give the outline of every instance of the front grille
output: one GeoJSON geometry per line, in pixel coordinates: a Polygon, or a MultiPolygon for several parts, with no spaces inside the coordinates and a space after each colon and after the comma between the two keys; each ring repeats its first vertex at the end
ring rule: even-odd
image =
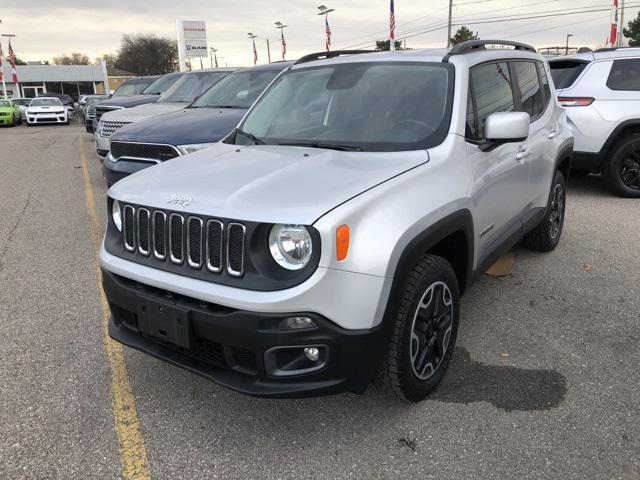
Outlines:
{"type": "Polygon", "coordinates": [[[160,161],[168,160],[179,156],[180,154],[176,148],[170,145],[165,145],[138,143],[116,142],[111,143],[111,153],[116,160],[124,157],[135,158],[150,159],[160,161]]]}
{"type": "Polygon", "coordinates": [[[101,120],[99,128],[100,136],[104,138],[109,138],[116,131],[124,126],[132,122],[129,122],[102,121],[101,120]]]}
{"type": "Polygon", "coordinates": [[[112,111],[117,110],[122,108],[118,107],[101,106],[99,106],[101,107],[95,107],[95,114],[96,120],[100,120],[101,116],[106,113],[112,111]]]}
{"type": "Polygon", "coordinates": [[[191,269],[203,269],[205,265],[207,270],[214,274],[226,273],[235,277],[240,277],[245,273],[246,226],[237,222],[224,222],[218,219],[177,213],[126,204],[122,206],[123,226],[122,236],[125,248],[133,255],[142,255],[155,259],[159,264],[168,262],[191,269]]]}

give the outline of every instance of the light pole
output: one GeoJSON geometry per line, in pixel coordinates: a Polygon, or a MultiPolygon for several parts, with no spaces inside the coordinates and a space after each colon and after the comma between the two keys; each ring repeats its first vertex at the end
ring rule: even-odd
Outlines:
{"type": "Polygon", "coordinates": [[[568,55],[569,45],[569,39],[574,35],[572,34],[567,34],[566,39],[565,55],[568,55]]]}
{"type": "Polygon", "coordinates": [[[253,51],[254,61],[254,65],[257,65],[257,60],[258,60],[256,47],[255,42],[255,38],[259,37],[251,32],[250,33],[249,31],[248,36],[252,41],[253,51]]]}
{"type": "Polygon", "coordinates": [[[325,19],[325,39],[326,37],[325,46],[327,51],[329,51],[331,46],[331,31],[330,27],[328,23],[328,14],[335,11],[335,9],[331,9],[325,6],[326,5],[322,5],[317,7],[321,12],[316,15],[323,15],[325,19]]]}
{"type": "Polygon", "coordinates": [[[214,64],[216,69],[217,67],[218,69],[218,60],[216,55],[217,49],[213,47],[210,47],[210,54],[211,68],[214,68],[214,64]]]}
{"type": "Polygon", "coordinates": [[[448,24],[447,37],[447,47],[448,49],[451,45],[452,16],[453,4],[453,0],[449,0],[448,24]]]}
{"type": "Polygon", "coordinates": [[[277,21],[276,23],[275,21],[276,28],[280,30],[281,34],[281,42],[282,58],[283,62],[285,60],[286,50],[286,42],[285,40],[283,30],[289,25],[282,24],[281,22],[277,21]]]}
{"type": "Polygon", "coordinates": [[[624,17],[625,1],[621,0],[620,10],[619,21],[618,32],[617,47],[622,47],[623,45],[623,41],[624,37],[623,33],[624,25],[624,17]]]}
{"type": "Polygon", "coordinates": [[[270,45],[270,41],[268,37],[266,40],[267,51],[268,59],[268,63],[271,63],[270,45]]]}

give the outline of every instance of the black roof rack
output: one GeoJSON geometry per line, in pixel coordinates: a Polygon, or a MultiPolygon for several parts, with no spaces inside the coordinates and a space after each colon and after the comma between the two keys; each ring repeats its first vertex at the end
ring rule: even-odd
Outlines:
{"type": "Polygon", "coordinates": [[[444,63],[452,56],[465,54],[481,50],[487,50],[486,45],[498,45],[511,46],[515,47],[515,50],[526,51],[537,53],[533,46],[518,42],[503,40],[472,40],[468,41],[462,42],[452,47],[448,53],[443,59],[444,63]]]}
{"type": "Polygon", "coordinates": [[[306,55],[302,57],[295,62],[296,65],[302,63],[312,61],[332,58],[344,55],[352,55],[356,54],[373,53],[377,51],[371,50],[336,50],[334,51],[327,51],[314,53],[306,55]]]}

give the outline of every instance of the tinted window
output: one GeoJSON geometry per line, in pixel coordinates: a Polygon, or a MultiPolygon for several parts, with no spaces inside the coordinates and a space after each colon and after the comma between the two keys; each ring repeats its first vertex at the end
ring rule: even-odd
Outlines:
{"type": "Polygon", "coordinates": [[[544,109],[544,104],[543,93],[540,84],[536,64],[533,62],[518,61],[513,63],[518,81],[521,99],[521,110],[529,114],[531,118],[536,117],[542,113],[544,109]]]}
{"type": "Polygon", "coordinates": [[[158,102],[160,103],[179,102],[191,102],[209,88],[223,78],[229,74],[226,72],[207,72],[205,73],[190,73],[182,75],[177,82],[162,95],[158,102]]]}
{"type": "Polygon", "coordinates": [[[56,98],[35,98],[30,102],[30,106],[32,107],[41,106],[62,106],[62,103],[56,98]]]}
{"type": "Polygon", "coordinates": [[[546,70],[543,63],[537,62],[538,69],[540,74],[540,76],[542,83],[542,88],[544,95],[545,103],[545,107],[547,102],[551,96],[551,92],[548,78],[546,70]]]}
{"type": "Polygon", "coordinates": [[[142,80],[137,80],[133,81],[126,81],[118,87],[116,91],[114,92],[113,97],[126,97],[135,95],[139,94],[149,85],[150,81],[142,80]]]}
{"type": "Polygon", "coordinates": [[[440,143],[446,134],[449,125],[451,88],[450,66],[444,64],[380,63],[363,63],[365,62],[292,69],[280,76],[251,111],[241,128],[268,143],[306,145],[321,144],[330,146],[358,148],[371,151],[398,151],[424,148],[440,143]]]}
{"type": "Polygon", "coordinates": [[[480,139],[484,138],[484,125],[487,117],[494,112],[514,111],[514,101],[512,89],[512,82],[507,63],[493,63],[491,64],[486,64],[475,67],[471,70],[471,79],[473,87],[473,93],[476,105],[478,123],[476,131],[476,139],[480,139]]]}
{"type": "Polygon", "coordinates": [[[612,67],[607,81],[607,85],[610,89],[615,90],[640,91],[640,59],[626,59],[624,60],[615,60],[612,67]]]}
{"type": "Polygon", "coordinates": [[[169,74],[161,77],[155,81],[145,89],[142,93],[147,95],[160,94],[164,93],[167,90],[180,78],[181,74],[169,74]]]}
{"type": "Polygon", "coordinates": [[[557,61],[553,61],[549,62],[550,66],[551,74],[554,84],[557,89],[562,89],[571,87],[588,64],[588,62],[571,60],[561,60],[557,61]]]}
{"type": "Polygon", "coordinates": [[[215,107],[248,109],[255,101],[262,92],[280,71],[278,70],[261,70],[257,71],[243,71],[234,73],[229,75],[216,84],[203,94],[192,106],[197,107],[215,107]]]}

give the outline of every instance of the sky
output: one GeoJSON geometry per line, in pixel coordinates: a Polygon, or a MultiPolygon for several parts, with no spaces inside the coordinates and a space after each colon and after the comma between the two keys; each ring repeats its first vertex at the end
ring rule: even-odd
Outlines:
{"type": "MultiPolygon", "coordinates": [[[[371,47],[377,39],[384,39],[388,34],[389,0],[210,0],[206,2],[199,0],[116,0],[88,2],[84,0],[2,0],[0,11],[0,33],[11,33],[16,35],[12,42],[16,55],[24,60],[45,60],[62,53],[83,52],[92,59],[106,53],[114,53],[118,50],[122,34],[149,33],[176,39],[176,19],[206,21],[208,44],[218,49],[219,63],[231,66],[245,66],[253,63],[253,54],[248,32],[256,34],[259,63],[267,63],[266,38],[270,38],[272,59],[278,59],[280,55],[279,33],[273,22],[280,21],[286,24],[287,60],[324,49],[324,22],[316,7],[322,3],[337,10],[329,15],[332,32],[332,48],[371,47]]],[[[602,47],[609,31],[611,0],[454,0],[453,23],[466,25],[483,38],[497,38],[521,41],[539,47],[565,45],[567,34],[574,34],[570,41],[572,46],[602,47]],[[507,16],[542,15],[548,13],[557,16],[490,23],[475,23],[507,16]],[[606,9],[600,12],[584,12],[584,10],[606,9]],[[565,11],[563,15],[557,15],[557,10],[565,11]]],[[[395,0],[397,38],[407,37],[407,47],[416,48],[444,47],[446,43],[446,21],[448,13],[448,0],[395,0]]],[[[636,17],[640,8],[640,0],[626,0],[625,21],[636,17]]]]}

